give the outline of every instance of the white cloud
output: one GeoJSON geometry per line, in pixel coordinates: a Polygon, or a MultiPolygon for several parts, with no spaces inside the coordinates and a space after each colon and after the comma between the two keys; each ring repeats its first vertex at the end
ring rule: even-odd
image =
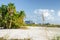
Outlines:
{"type": "Polygon", "coordinates": [[[33,12],[36,14],[40,14],[40,16],[43,12],[43,14],[47,21],[48,20],[53,20],[54,19],[53,12],[54,14],[54,10],[42,9],[38,9],[33,12]]]}
{"type": "Polygon", "coordinates": [[[52,16],[50,16],[46,19],[49,20],[54,20],[54,17],[52,16]]]}
{"type": "Polygon", "coordinates": [[[60,11],[58,11],[58,16],[60,16],[60,11]]]}
{"type": "Polygon", "coordinates": [[[54,10],[49,10],[52,12],[54,12],[54,10]]]}

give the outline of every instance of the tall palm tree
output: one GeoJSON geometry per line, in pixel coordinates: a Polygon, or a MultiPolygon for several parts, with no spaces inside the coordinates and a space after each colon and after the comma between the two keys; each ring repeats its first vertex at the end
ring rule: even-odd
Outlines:
{"type": "Polygon", "coordinates": [[[44,23],[42,23],[44,26],[45,17],[44,19],[44,14],[42,12],[42,22],[44,23]]]}
{"type": "Polygon", "coordinates": [[[7,10],[8,9],[9,16],[10,20],[9,18],[9,28],[11,28],[12,22],[12,17],[13,15],[16,11],[15,7],[13,3],[9,3],[8,6],[7,10]]]}
{"type": "MultiPolygon", "coordinates": [[[[44,14],[42,12],[42,18],[43,24],[42,24],[44,27],[45,21],[44,14]]],[[[48,40],[50,40],[48,36],[48,35],[47,31],[48,33],[47,27],[45,27],[46,37],[48,40]]]]}
{"type": "Polygon", "coordinates": [[[4,19],[6,14],[7,14],[7,6],[6,5],[2,5],[1,7],[2,13],[2,19],[4,19]]]}
{"type": "Polygon", "coordinates": [[[2,15],[1,13],[2,19],[2,25],[5,29],[6,26],[5,23],[6,25],[5,21],[5,17],[7,13],[7,6],[6,5],[2,5],[1,7],[1,11],[2,15]]]}
{"type": "Polygon", "coordinates": [[[0,6],[0,28],[2,25],[2,11],[0,6]]]}

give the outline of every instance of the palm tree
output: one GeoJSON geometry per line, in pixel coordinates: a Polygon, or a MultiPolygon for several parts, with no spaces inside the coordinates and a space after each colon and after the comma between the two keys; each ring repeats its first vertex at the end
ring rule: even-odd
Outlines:
{"type": "Polygon", "coordinates": [[[6,5],[2,5],[1,7],[2,15],[2,19],[4,19],[6,14],[7,14],[7,6],[6,5]]]}
{"type": "Polygon", "coordinates": [[[16,9],[13,3],[9,3],[8,6],[8,13],[12,16],[13,13],[16,13],[16,9]]]}
{"type": "Polygon", "coordinates": [[[9,17],[9,28],[11,28],[12,22],[12,17],[15,12],[16,14],[16,11],[15,7],[13,3],[9,3],[8,6],[7,10],[8,8],[9,17]]]}
{"type": "Polygon", "coordinates": [[[50,40],[47,34],[49,33],[46,32],[48,32],[47,28],[44,24],[45,24],[45,20],[43,12],[42,14],[42,18],[43,24],[42,25],[45,26],[46,38],[49,40],[50,40]]]}
{"type": "Polygon", "coordinates": [[[5,28],[6,27],[5,23],[6,25],[5,21],[5,17],[7,13],[7,6],[6,5],[2,5],[0,8],[1,8],[0,11],[1,11],[2,21],[1,20],[2,24],[1,25],[5,28]]]}
{"type": "Polygon", "coordinates": [[[20,12],[16,12],[16,9],[13,3],[9,3],[8,5],[3,5],[0,7],[0,22],[1,24],[0,25],[2,25],[4,28],[9,28],[9,29],[12,28],[13,26],[15,27],[16,26],[18,25],[19,28],[19,27],[24,25],[24,19],[26,15],[25,15],[25,12],[23,11],[22,10],[20,12]],[[2,23],[1,22],[2,22],[2,23]]]}
{"type": "Polygon", "coordinates": [[[42,22],[44,23],[42,23],[44,26],[45,17],[44,19],[44,14],[42,12],[42,22]]]}
{"type": "Polygon", "coordinates": [[[26,15],[25,16],[25,12],[21,10],[17,15],[16,13],[16,17],[18,17],[14,19],[16,19],[16,23],[19,27],[24,25],[24,19],[26,15]]]}
{"type": "Polygon", "coordinates": [[[11,27],[14,28],[19,28],[24,25],[24,24],[25,12],[23,11],[19,11],[21,12],[17,12],[17,13],[13,15],[13,22],[12,23],[16,26],[11,27]]]}
{"type": "Polygon", "coordinates": [[[19,18],[18,23],[19,21],[22,26],[24,25],[24,20],[25,16],[26,16],[24,11],[20,11],[19,16],[19,18]]]}
{"type": "Polygon", "coordinates": [[[2,11],[0,6],[0,28],[2,25],[2,11]]]}

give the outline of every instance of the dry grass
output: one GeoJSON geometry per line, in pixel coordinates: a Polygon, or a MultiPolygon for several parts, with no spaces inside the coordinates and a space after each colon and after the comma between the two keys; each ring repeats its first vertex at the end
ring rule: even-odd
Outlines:
{"type": "Polygon", "coordinates": [[[2,37],[0,37],[0,40],[31,40],[31,38],[27,38],[21,39],[5,39],[2,37]]]}

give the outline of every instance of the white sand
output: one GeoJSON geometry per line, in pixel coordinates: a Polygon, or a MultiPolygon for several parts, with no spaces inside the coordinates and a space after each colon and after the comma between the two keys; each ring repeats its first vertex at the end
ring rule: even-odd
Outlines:
{"type": "Polygon", "coordinates": [[[21,29],[4,29],[0,30],[0,37],[3,37],[7,39],[22,39],[27,38],[31,38],[31,40],[48,40],[55,36],[56,35],[60,35],[60,28],[47,28],[46,30],[46,27],[30,27],[30,28],[25,30],[21,29]],[[7,36],[6,37],[6,35],[7,35],[7,36]]]}

